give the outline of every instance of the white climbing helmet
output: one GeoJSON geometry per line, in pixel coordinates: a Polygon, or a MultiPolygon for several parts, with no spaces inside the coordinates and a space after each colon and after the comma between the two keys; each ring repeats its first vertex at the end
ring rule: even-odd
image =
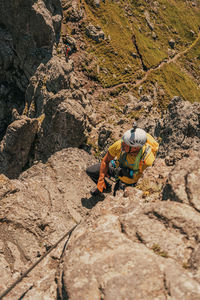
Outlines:
{"type": "Polygon", "coordinates": [[[133,128],[125,132],[122,138],[122,141],[127,145],[131,147],[140,147],[140,148],[144,146],[147,140],[147,136],[146,132],[142,129],[138,128],[133,128]]]}

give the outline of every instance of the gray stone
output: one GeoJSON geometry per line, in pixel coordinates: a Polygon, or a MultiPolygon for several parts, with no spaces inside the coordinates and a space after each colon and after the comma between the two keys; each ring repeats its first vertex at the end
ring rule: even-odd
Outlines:
{"type": "MultiPolygon", "coordinates": [[[[126,226],[127,218],[132,222],[142,223],[138,221],[138,215],[134,215],[134,210],[126,213],[124,210],[122,220],[116,214],[106,211],[104,206],[104,214],[100,216],[101,210],[95,212],[84,224],[76,229],[70,241],[65,253],[63,269],[63,281],[61,284],[64,291],[68,294],[70,299],[98,299],[103,296],[106,299],[132,299],[134,294],[134,299],[155,299],[155,294],[158,299],[165,299],[166,292],[170,294],[173,299],[181,299],[186,295],[186,299],[198,299],[200,292],[200,284],[178,265],[173,259],[163,258],[161,254],[157,253],[153,249],[151,250],[142,238],[139,231],[143,230],[143,226],[136,226],[136,240],[132,239],[133,233],[133,226],[130,227],[130,232],[126,226]],[[140,244],[136,241],[141,237],[140,244]]],[[[153,237],[158,232],[162,235],[164,228],[153,228],[153,219],[152,224],[148,224],[146,228],[148,232],[147,237],[153,237]]],[[[145,220],[145,216],[143,216],[143,221],[145,220]]],[[[163,235],[163,241],[166,240],[163,235]]],[[[118,215],[120,211],[118,207],[118,215]]],[[[120,202],[117,206],[120,207],[120,202]]],[[[198,216],[198,222],[200,221],[198,216]]],[[[181,243],[181,237],[179,241],[181,243]]]]}
{"type": "Polygon", "coordinates": [[[108,139],[110,136],[112,132],[112,129],[110,127],[103,125],[99,130],[98,143],[99,147],[105,147],[105,144],[108,139]]]}
{"type": "Polygon", "coordinates": [[[36,158],[39,159],[48,157],[55,152],[67,147],[79,147],[86,139],[86,133],[85,131],[87,123],[87,117],[85,111],[83,107],[77,100],[73,99],[70,93],[69,94],[67,90],[63,90],[48,100],[46,104],[44,109],[44,113],[45,117],[41,125],[38,135],[38,143],[36,147],[36,158]]]}
{"type": "Polygon", "coordinates": [[[7,129],[6,133],[0,145],[0,172],[4,174],[10,178],[16,178],[21,172],[25,166],[28,161],[29,157],[29,153],[37,132],[38,126],[38,121],[35,119],[31,119],[27,117],[23,116],[9,125],[7,129]]]}
{"type": "Polygon", "coordinates": [[[104,33],[99,26],[94,27],[96,26],[93,25],[91,24],[87,26],[86,29],[86,33],[89,37],[97,42],[100,42],[105,39],[105,35],[104,33]]]}
{"type": "Polygon", "coordinates": [[[180,97],[174,97],[169,105],[166,113],[163,117],[162,123],[159,120],[155,129],[156,135],[161,137],[162,139],[159,150],[159,156],[163,158],[164,157],[168,156],[168,160],[170,164],[175,164],[175,162],[185,156],[188,156],[188,150],[191,149],[198,151],[200,143],[200,126],[199,122],[200,118],[200,103],[194,103],[192,104],[187,101],[182,100],[180,97]]]}
{"type": "Polygon", "coordinates": [[[75,22],[75,23],[79,21],[84,18],[84,13],[83,9],[79,7],[79,4],[75,1],[70,1],[70,4],[67,10],[66,17],[66,21],[75,22]]]}
{"type": "MultiPolygon", "coordinates": [[[[0,198],[1,206],[0,217],[1,221],[0,232],[0,260],[1,272],[0,277],[1,293],[18,278],[49,249],[54,244],[85,215],[88,209],[81,205],[81,200],[85,197],[89,196],[89,191],[93,185],[92,181],[85,173],[85,168],[96,161],[84,151],[74,148],[70,148],[57,153],[51,157],[46,165],[39,163],[20,175],[19,180],[10,180],[1,174],[0,179],[0,198]]],[[[5,298],[12,299],[23,297],[27,299],[56,299],[57,295],[57,285],[55,281],[56,271],[63,248],[66,240],[64,240],[26,277],[5,298]]]]}
{"type": "Polygon", "coordinates": [[[6,0],[2,0],[0,6],[1,15],[0,18],[0,22],[6,29],[4,32],[4,42],[1,44],[3,48],[0,52],[5,54],[8,50],[7,60],[3,59],[6,64],[3,69],[5,71],[7,67],[11,64],[14,66],[15,72],[4,73],[4,76],[9,76],[10,80],[13,82],[24,92],[28,84],[28,80],[34,73],[41,62],[45,58],[50,57],[53,46],[57,38],[56,36],[60,29],[62,12],[61,9],[61,4],[59,0],[52,0],[48,3],[42,1],[33,3],[29,0],[28,1],[24,0],[19,2],[17,1],[13,1],[9,4],[6,0]],[[5,31],[7,35],[6,38],[5,31]]]}
{"type": "Polygon", "coordinates": [[[199,186],[200,176],[200,156],[198,151],[193,151],[195,152],[191,152],[189,158],[185,158],[178,162],[173,170],[169,175],[168,182],[164,190],[163,197],[165,200],[168,199],[188,204],[194,207],[198,211],[200,211],[200,205],[199,200],[200,190],[199,186]]]}
{"type": "Polygon", "coordinates": [[[147,24],[151,30],[152,32],[154,29],[154,25],[152,21],[151,20],[150,15],[148,11],[144,11],[146,12],[144,13],[147,24]]]}
{"type": "Polygon", "coordinates": [[[169,44],[172,49],[174,49],[175,45],[176,42],[172,39],[170,41],[169,39],[169,44]]]}

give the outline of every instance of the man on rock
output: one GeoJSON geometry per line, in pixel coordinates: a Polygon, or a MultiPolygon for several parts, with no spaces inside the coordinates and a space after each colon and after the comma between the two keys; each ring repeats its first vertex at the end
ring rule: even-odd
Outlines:
{"type": "Polygon", "coordinates": [[[86,171],[87,173],[98,186],[91,190],[91,195],[97,195],[103,192],[110,190],[111,186],[105,179],[105,177],[114,177],[116,180],[116,184],[114,190],[114,196],[117,189],[121,188],[123,189],[127,186],[135,186],[137,182],[146,168],[152,165],[155,159],[156,153],[158,150],[158,144],[152,136],[144,131],[145,130],[139,128],[134,124],[133,128],[125,132],[122,138],[114,143],[109,147],[108,151],[100,163],[88,167],[86,171]]]}

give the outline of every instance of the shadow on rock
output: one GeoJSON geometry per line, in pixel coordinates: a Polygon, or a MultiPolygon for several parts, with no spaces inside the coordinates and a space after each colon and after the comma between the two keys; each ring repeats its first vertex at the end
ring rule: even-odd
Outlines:
{"type": "Polygon", "coordinates": [[[104,200],[105,198],[106,197],[102,194],[97,196],[92,196],[88,198],[82,198],[81,200],[82,206],[87,207],[85,208],[91,209],[99,202],[104,200]]]}

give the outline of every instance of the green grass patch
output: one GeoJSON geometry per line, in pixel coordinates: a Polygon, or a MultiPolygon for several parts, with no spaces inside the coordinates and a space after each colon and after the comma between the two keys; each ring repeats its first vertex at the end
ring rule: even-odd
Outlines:
{"type": "Polygon", "coordinates": [[[93,8],[93,6],[89,6],[85,2],[85,7],[87,15],[87,22],[93,24],[94,26],[99,25],[105,34],[107,40],[98,43],[85,36],[88,46],[87,51],[95,55],[100,70],[98,78],[105,87],[116,85],[124,82],[128,82],[141,67],[141,63],[139,58],[135,58],[131,55],[137,52],[132,40],[132,26],[124,14],[124,10],[117,2],[107,1],[105,3],[101,2],[100,7],[93,8]]]}
{"type": "Polygon", "coordinates": [[[199,85],[200,85],[200,41],[198,41],[185,55],[180,58],[180,62],[182,67],[192,76],[194,81],[199,85]]]}
{"type": "Polygon", "coordinates": [[[162,250],[161,249],[159,245],[157,244],[153,244],[152,248],[151,248],[156,254],[165,258],[168,258],[169,257],[167,252],[162,250]]]}
{"type": "Polygon", "coordinates": [[[200,95],[198,85],[187,73],[182,71],[179,65],[174,63],[169,63],[171,64],[165,64],[162,68],[152,72],[150,77],[152,78],[147,80],[146,84],[151,82],[155,84],[157,81],[157,85],[165,91],[165,94],[162,101],[161,106],[165,109],[169,102],[171,98],[175,96],[179,96],[186,100],[190,101],[191,103],[196,102],[200,102],[200,95]]]}
{"type": "MultiPolygon", "coordinates": [[[[151,68],[159,65],[164,59],[168,58],[169,40],[174,38],[177,53],[185,50],[191,45],[194,45],[190,50],[179,58],[177,62],[165,64],[159,69],[152,71],[146,80],[141,83],[144,92],[150,93],[157,82],[158,88],[164,91],[163,95],[158,95],[158,106],[164,110],[173,96],[177,95],[191,102],[200,101],[199,91],[200,57],[200,42],[193,44],[198,35],[200,20],[199,7],[197,2],[197,7],[192,6],[191,1],[175,0],[161,0],[155,1],[127,0],[115,2],[110,0],[103,2],[101,0],[99,8],[95,6],[93,0],[82,0],[86,13],[85,28],[88,24],[99,25],[105,34],[106,39],[99,43],[94,41],[85,34],[84,38],[87,45],[87,51],[91,59],[83,63],[83,69],[90,78],[96,80],[104,87],[111,87],[123,83],[130,83],[134,84],[137,80],[143,77],[145,73],[142,69],[141,57],[146,67],[151,68]],[[147,10],[157,38],[152,36],[152,31],[149,27],[145,15],[147,10]],[[135,36],[137,47],[135,47],[133,36],[135,36]],[[137,55],[139,50],[141,56],[137,55]]],[[[116,96],[120,93],[116,89],[111,96],[116,96]]]]}
{"type": "Polygon", "coordinates": [[[150,36],[148,37],[141,33],[137,30],[135,30],[136,41],[138,45],[139,49],[140,52],[143,59],[143,61],[146,67],[149,68],[157,66],[162,61],[166,58],[168,57],[167,52],[165,49],[161,48],[161,51],[160,48],[159,41],[154,41],[152,37],[150,36]]]}
{"type": "Polygon", "coordinates": [[[159,15],[164,24],[166,24],[170,32],[175,34],[174,35],[175,37],[180,35],[180,41],[182,44],[186,43],[191,42],[195,39],[194,38],[191,34],[191,30],[197,33],[199,29],[200,18],[199,9],[194,8],[191,4],[185,1],[179,0],[160,0],[159,2],[165,9],[160,10],[159,15]]]}

